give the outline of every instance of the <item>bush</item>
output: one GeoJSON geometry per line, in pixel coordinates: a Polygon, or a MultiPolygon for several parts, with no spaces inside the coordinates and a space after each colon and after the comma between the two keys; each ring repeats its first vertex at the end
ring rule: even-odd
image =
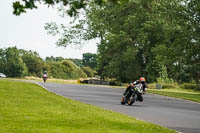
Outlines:
{"type": "MultiPolygon", "coordinates": [[[[158,83],[162,85],[162,89],[166,89],[169,88],[167,89],[179,88],[179,86],[178,85],[174,83],[174,84],[160,83],[158,83]]],[[[156,89],[156,84],[154,83],[152,84],[148,84],[148,88],[151,89],[156,89]]]]}
{"type": "Polygon", "coordinates": [[[87,77],[94,77],[95,73],[96,72],[89,67],[83,67],[82,69],[87,75],[87,77]]]}
{"type": "Polygon", "coordinates": [[[156,89],[156,84],[148,84],[147,88],[148,86],[148,89],[156,89]]]}
{"type": "Polygon", "coordinates": [[[189,83],[185,83],[180,86],[180,87],[184,89],[200,89],[200,85],[189,83]]]}
{"type": "Polygon", "coordinates": [[[83,78],[87,77],[85,73],[77,66],[72,62],[68,60],[64,60],[66,61],[58,62],[53,62],[49,63],[50,67],[49,71],[49,75],[53,77],[53,78],[66,79],[76,79],[83,78]]]}
{"type": "Polygon", "coordinates": [[[178,85],[174,84],[162,84],[162,88],[164,89],[167,88],[171,89],[169,88],[178,88],[178,85]]]}
{"type": "Polygon", "coordinates": [[[75,79],[82,78],[86,78],[87,76],[80,67],[79,67],[71,61],[69,60],[65,60],[60,63],[65,66],[67,70],[67,73],[68,79],[75,79]]]}
{"type": "Polygon", "coordinates": [[[53,77],[54,78],[67,79],[67,73],[66,75],[67,71],[64,65],[61,64],[56,62],[52,62],[54,63],[49,63],[50,68],[49,71],[49,76],[53,77]]]}

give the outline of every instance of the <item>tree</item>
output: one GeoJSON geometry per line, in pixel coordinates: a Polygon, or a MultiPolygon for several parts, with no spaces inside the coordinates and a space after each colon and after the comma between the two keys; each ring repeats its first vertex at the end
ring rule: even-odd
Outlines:
{"type": "MultiPolygon", "coordinates": [[[[199,48],[199,43],[197,34],[192,33],[192,30],[197,31],[198,27],[190,24],[197,20],[197,12],[194,12],[195,16],[190,20],[191,15],[188,15],[188,3],[183,3],[184,1],[175,0],[165,1],[133,1],[119,6],[114,4],[104,6],[103,8],[92,7],[98,11],[93,10],[92,14],[93,18],[98,18],[101,23],[101,27],[106,31],[103,35],[103,40],[100,44],[98,49],[99,55],[100,70],[103,75],[110,77],[114,77],[121,80],[127,81],[128,74],[124,78],[125,71],[129,71],[127,66],[125,67],[121,67],[125,64],[129,65],[124,60],[130,56],[134,56],[135,58],[130,59],[129,62],[133,62],[139,66],[137,69],[141,71],[140,75],[147,76],[148,81],[152,82],[157,80],[160,77],[167,79],[168,78],[172,78],[176,80],[180,77],[179,72],[188,74],[188,69],[195,65],[190,65],[196,61],[196,64],[195,71],[199,72],[199,55],[197,52],[199,48]],[[129,55],[125,54],[128,48],[133,50],[129,55]],[[100,13],[102,17],[98,17],[100,13]]],[[[90,23],[93,28],[100,32],[101,31],[97,28],[99,23],[90,19],[90,23]]],[[[190,72],[196,80],[199,74],[193,74],[190,72]]],[[[198,7],[195,2],[195,8],[198,7]]]]}
{"type": "Polygon", "coordinates": [[[39,54],[30,50],[31,51],[26,51],[21,49],[20,51],[19,49],[21,57],[23,61],[26,65],[28,69],[28,75],[32,75],[36,76],[41,77],[45,68],[45,64],[41,57],[40,58],[39,54]]]}
{"type": "Polygon", "coordinates": [[[110,0],[105,1],[103,0],[90,0],[92,1],[84,0],[22,0],[22,2],[17,1],[13,3],[13,7],[14,9],[13,13],[16,15],[20,15],[21,13],[25,13],[27,9],[32,9],[37,8],[37,5],[35,4],[41,4],[41,3],[49,6],[53,6],[57,4],[57,5],[59,4],[63,6],[67,6],[70,8],[67,10],[67,14],[71,15],[69,16],[74,16],[78,14],[80,9],[85,9],[89,3],[95,3],[97,5],[102,5],[104,3],[113,2],[111,3],[116,3],[122,1],[123,4],[123,1],[128,1],[126,0],[114,0],[116,1],[110,0]]]}
{"type": "Polygon", "coordinates": [[[83,66],[83,60],[81,59],[68,59],[74,62],[72,63],[75,63],[78,67],[82,68],[83,66]]]}
{"type": "Polygon", "coordinates": [[[45,61],[46,60],[48,62],[54,62],[63,61],[65,59],[62,57],[56,57],[50,56],[52,57],[46,57],[45,61]]]}
{"type": "MultiPolygon", "coordinates": [[[[59,27],[53,23],[45,25],[47,30],[48,28],[51,34],[59,34],[60,38],[57,44],[59,46],[66,46],[70,44],[80,44],[82,40],[88,40],[96,38],[100,39],[98,46],[98,64],[97,71],[104,79],[105,77],[112,78],[126,82],[139,77],[140,76],[145,76],[149,82],[157,81],[158,78],[168,79],[172,79],[179,82],[189,82],[194,80],[198,83],[200,80],[200,57],[199,53],[200,47],[200,39],[199,35],[200,27],[200,0],[159,0],[161,1],[153,0],[117,0],[114,2],[110,0],[105,1],[101,0],[87,2],[83,0],[78,2],[86,2],[84,6],[86,18],[82,19],[75,23],[70,27],[63,25],[59,27]]],[[[56,2],[52,0],[52,6],[64,0],[57,0],[56,2]]],[[[62,11],[66,13],[66,7],[62,11]]],[[[35,4],[35,0],[31,1],[35,4]]],[[[81,9],[76,7],[73,9],[81,9]]],[[[74,0],[69,1],[73,2],[74,0]]]]}
{"type": "Polygon", "coordinates": [[[87,66],[93,69],[96,69],[97,65],[97,54],[88,53],[84,53],[83,55],[83,59],[82,59],[84,67],[85,66],[87,66]]]}
{"type": "Polygon", "coordinates": [[[96,72],[92,69],[89,67],[82,67],[82,69],[87,75],[87,77],[94,77],[94,76],[96,72]]]}
{"type": "Polygon", "coordinates": [[[187,67],[187,72],[189,72],[191,77],[198,83],[200,83],[200,55],[199,50],[200,52],[200,35],[199,37],[200,29],[200,1],[196,0],[191,0],[190,2],[189,0],[186,10],[186,14],[184,14],[187,21],[187,25],[188,25],[187,29],[188,35],[189,40],[187,40],[188,44],[187,46],[187,50],[185,55],[187,67]]]}
{"type": "Polygon", "coordinates": [[[2,48],[0,51],[0,65],[1,63],[0,71],[7,75],[9,77],[22,77],[26,75],[27,73],[27,68],[25,64],[20,56],[20,54],[19,50],[15,47],[10,47],[12,48],[8,48],[4,50],[2,48]]]}

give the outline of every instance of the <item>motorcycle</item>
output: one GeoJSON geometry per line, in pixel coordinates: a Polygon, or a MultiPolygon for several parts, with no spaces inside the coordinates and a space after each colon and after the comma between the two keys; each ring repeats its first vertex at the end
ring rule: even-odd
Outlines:
{"type": "Polygon", "coordinates": [[[143,93],[142,84],[140,83],[140,84],[135,85],[131,85],[127,86],[130,87],[130,91],[124,96],[122,96],[121,101],[122,106],[123,105],[127,103],[128,105],[132,105],[134,102],[140,100],[138,101],[143,101],[143,97],[141,96],[145,93],[143,93]]]}
{"type": "Polygon", "coordinates": [[[47,78],[48,77],[43,77],[44,84],[45,82],[46,84],[47,78]]]}
{"type": "Polygon", "coordinates": [[[44,73],[43,78],[44,83],[46,83],[47,79],[47,74],[45,74],[44,73]]]}

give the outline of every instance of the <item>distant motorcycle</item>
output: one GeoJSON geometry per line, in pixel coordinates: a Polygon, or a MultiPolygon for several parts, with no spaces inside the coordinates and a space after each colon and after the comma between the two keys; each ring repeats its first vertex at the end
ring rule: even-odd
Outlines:
{"type": "Polygon", "coordinates": [[[43,78],[44,83],[46,83],[48,77],[46,73],[45,75],[44,73],[43,78]]]}
{"type": "Polygon", "coordinates": [[[134,102],[140,100],[138,101],[143,101],[143,97],[141,96],[145,93],[143,93],[142,84],[138,84],[133,86],[129,86],[127,87],[131,87],[129,92],[124,96],[122,96],[121,101],[122,106],[123,105],[127,103],[128,105],[132,105],[134,102]]]}

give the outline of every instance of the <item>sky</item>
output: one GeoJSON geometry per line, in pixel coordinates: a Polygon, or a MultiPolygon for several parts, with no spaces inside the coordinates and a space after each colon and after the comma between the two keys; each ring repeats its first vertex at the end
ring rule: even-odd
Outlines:
{"type": "Polygon", "coordinates": [[[82,47],[78,47],[68,46],[67,48],[61,47],[57,47],[56,44],[57,38],[50,35],[47,35],[47,33],[44,28],[45,23],[49,22],[66,23],[73,18],[62,18],[59,16],[56,8],[49,8],[45,5],[39,5],[39,9],[28,10],[27,13],[23,14],[19,16],[16,16],[12,14],[13,10],[12,6],[12,2],[17,1],[15,0],[0,0],[0,48],[5,48],[10,47],[17,46],[17,48],[27,50],[32,50],[38,52],[40,56],[44,59],[47,56],[52,56],[56,57],[60,56],[66,58],[77,58],[82,59],[82,54],[88,52],[93,53],[97,53],[97,41],[93,40],[86,43],[82,47]]]}

